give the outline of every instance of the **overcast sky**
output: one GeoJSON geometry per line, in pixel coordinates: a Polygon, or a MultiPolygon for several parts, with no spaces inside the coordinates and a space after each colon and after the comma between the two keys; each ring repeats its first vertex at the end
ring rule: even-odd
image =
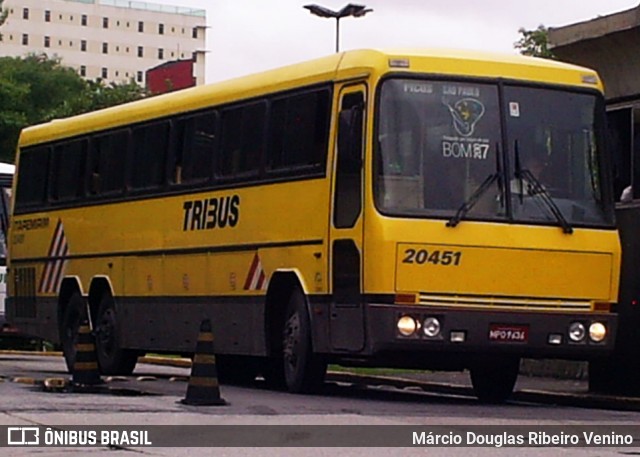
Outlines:
{"type": "MultiPolygon", "coordinates": [[[[369,48],[428,47],[474,49],[507,52],[514,52],[513,43],[519,39],[518,28],[535,29],[540,23],[551,28],[590,19],[636,7],[640,0],[362,0],[353,3],[365,4],[375,11],[361,18],[346,18],[340,21],[341,37],[341,50],[369,48]]],[[[314,2],[336,11],[351,1],[347,0],[151,0],[149,2],[206,9],[208,30],[207,47],[207,82],[213,82],[326,55],[335,51],[335,20],[313,16],[302,6],[314,2]]]]}

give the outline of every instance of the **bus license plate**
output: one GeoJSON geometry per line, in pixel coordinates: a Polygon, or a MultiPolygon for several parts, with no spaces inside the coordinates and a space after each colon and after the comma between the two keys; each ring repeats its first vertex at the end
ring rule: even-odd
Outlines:
{"type": "Polygon", "coordinates": [[[529,330],[528,326],[517,325],[491,324],[489,330],[489,340],[496,342],[519,343],[526,343],[528,340],[528,332],[529,330]]]}

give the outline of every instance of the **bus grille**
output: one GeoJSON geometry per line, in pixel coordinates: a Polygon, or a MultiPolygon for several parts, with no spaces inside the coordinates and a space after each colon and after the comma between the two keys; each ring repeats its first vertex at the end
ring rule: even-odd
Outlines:
{"type": "Polygon", "coordinates": [[[512,297],[492,297],[441,295],[434,295],[423,293],[419,295],[419,304],[423,305],[443,307],[454,307],[467,308],[517,310],[542,311],[591,311],[592,305],[590,301],[580,301],[556,299],[527,299],[512,297]]]}
{"type": "Polygon", "coordinates": [[[16,268],[14,271],[14,290],[15,312],[16,317],[25,318],[36,318],[36,294],[35,267],[29,267],[27,268],[16,268]]]}

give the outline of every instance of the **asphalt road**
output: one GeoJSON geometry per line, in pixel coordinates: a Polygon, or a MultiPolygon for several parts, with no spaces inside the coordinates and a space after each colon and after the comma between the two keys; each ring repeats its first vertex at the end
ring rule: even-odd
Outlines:
{"type": "MultiPolygon", "coordinates": [[[[47,378],[68,378],[61,358],[0,354],[0,425],[18,426],[107,425],[314,425],[405,425],[422,430],[441,425],[457,427],[494,425],[500,427],[527,425],[534,428],[551,425],[563,426],[612,424],[616,426],[640,424],[640,412],[570,407],[519,401],[497,406],[479,404],[474,398],[460,394],[427,393],[415,388],[400,390],[385,386],[360,386],[347,383],[327,383],[321,395],[296,395],[268,390],[259,382],[247,387],[221,385],[221,396],[229,403],[224,406],[189,406],[179,403],[185,397],[189,369],[140,364],[132,377],[109,380],[103,393],[69,393],[45,392],[39,382],[47,378]]],[[[223,456],[248,455],[264,456],[281,455],[320,456],[352,455],[356,456],[423,455],[427,452],[423,447],[383,448],[278,447],[244,448],[125,448],[109,449],[110,455],[181,456],[219,455],[223,456]]],[[[505,455],[573,455],[602,456],[639,455],[640,447],[576,448],[563,446],[551,448],[430,448],[428,455],[464,456],[505,455]]],[[[0,448],[0,455],[12,456],[35,455],[46,457],[69,455],[105,455],[106,447],[90,448],[0,448]]]]}

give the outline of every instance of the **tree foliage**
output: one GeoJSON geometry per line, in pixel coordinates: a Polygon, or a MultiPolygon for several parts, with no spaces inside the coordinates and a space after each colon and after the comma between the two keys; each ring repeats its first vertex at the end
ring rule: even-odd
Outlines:
{"type": "Polygon", "coordinates": [[[0,57],[0,124],[0,161],[13,162],[17,142],[20,130],[28,126],[49,121],[56,118],[66,117],[138,99],[146,95],[144,90],[132,81],[124,84],[105,84],[102,80],[94,81],[85,81],[73,69],[63,66],[59,59],[51,59],[43,55],[30,55],[26,57],[0,57]]]}
{"type": "Polygon", "coordinates": [[[548,28],[543,25],[539,25],[537,29],[533,30],[527,30],[521,27],[518,31],[522,37],[518,41],[514,43],[514,47],[519,50],[521,54],[529,56],[540,57],[550,59],[555,59],[556,57],[549,48],[548,35],[548,28]]]}

